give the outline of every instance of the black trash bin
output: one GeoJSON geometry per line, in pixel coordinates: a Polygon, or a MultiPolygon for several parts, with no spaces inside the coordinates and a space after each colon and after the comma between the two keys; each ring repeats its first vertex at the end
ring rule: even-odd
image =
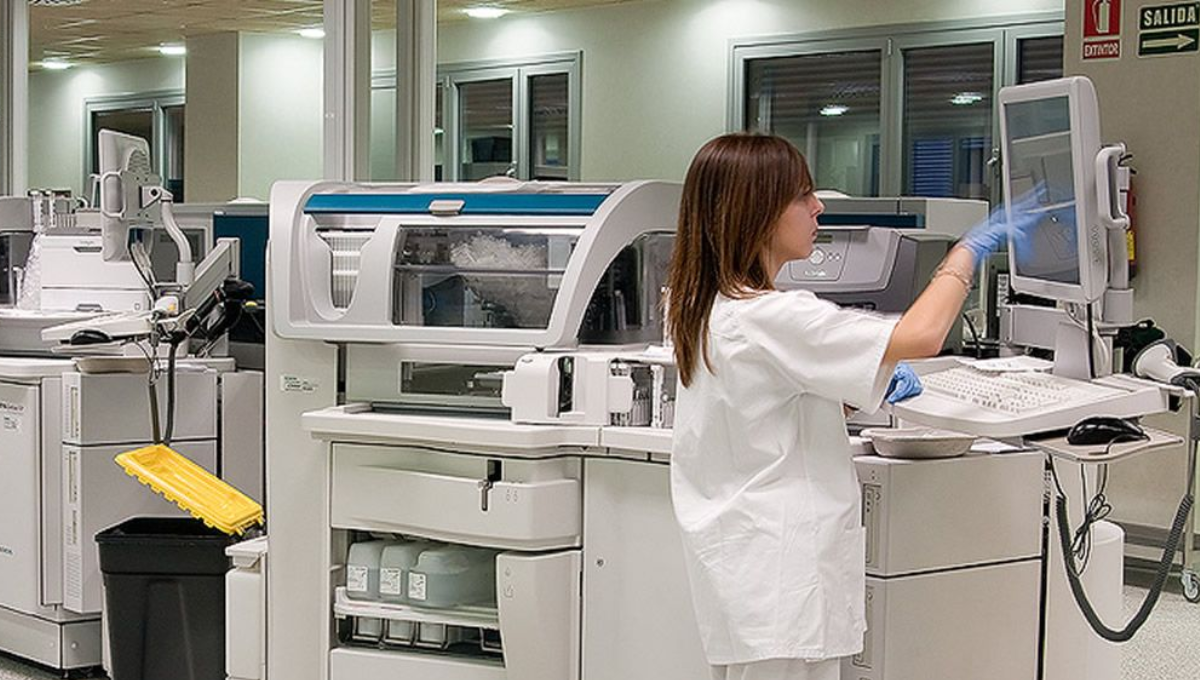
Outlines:
{"type": "Polygon", "coordinates": [[[190,518],[143,517],[131,519],[96,535],[105,589],[105,604],[109,633],[110,671],[112,680],[225,680],[225,575],[231,565],[223,550],[235,539],[190,518]]]}

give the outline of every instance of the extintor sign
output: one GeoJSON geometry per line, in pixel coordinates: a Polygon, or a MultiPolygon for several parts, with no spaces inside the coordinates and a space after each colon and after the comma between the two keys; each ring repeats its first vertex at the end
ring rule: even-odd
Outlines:
{"type": "Polygon", "coordinates": [[[1121,0],[1085,0],[1082,4],[1084,14],[1082,56],[1083,60],[1108,59],[1118,59],[1121,55],[1121,42],[1120,38],[1121,22],[1121,0]]]}
{"type": "Polygon", "coordinates": [[[1121,0],[1087,0],[1083,3],[1084,15],[1084,38],[1109,38],[1118,37],[1120,33],[1121,7],[1121,0]]]}

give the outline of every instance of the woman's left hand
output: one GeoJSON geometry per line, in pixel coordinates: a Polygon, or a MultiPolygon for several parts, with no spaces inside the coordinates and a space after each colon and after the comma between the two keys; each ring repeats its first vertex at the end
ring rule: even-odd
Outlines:
{"type": "Polygon", "coordinates": [[[885,399],[890,405],[918,395],[923,391],[923,387],[917,375],[910,365],[904,362],[898,362],[888,386],[885,399]]]}

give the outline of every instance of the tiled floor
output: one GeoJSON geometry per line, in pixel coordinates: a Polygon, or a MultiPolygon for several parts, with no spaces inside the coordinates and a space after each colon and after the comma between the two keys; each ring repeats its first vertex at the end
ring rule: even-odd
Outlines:
{"type": "MultiPolygon", "coordinates": [[[[1131,642],[1126,644],[1122,667],[1122,680],[1195,680],[1200,677],[1200,605],[1188,603],[1178,592],[1177,579],[1172,579],[1172,586],[1164,593],[1151,617],[1131,642]]],[[[11,658],[0,656],[0,680],[55,680],[58,676],[45,671],[29,667],[11,658]]],[[[1126,616],[1131,615],[1145,596],[1145,589],[1135,586],[1127,586],[1125,594],[1126,616]]],[[[1141,581],[1137,575],[1131,575],[1130,581],[1141,581]]]]}

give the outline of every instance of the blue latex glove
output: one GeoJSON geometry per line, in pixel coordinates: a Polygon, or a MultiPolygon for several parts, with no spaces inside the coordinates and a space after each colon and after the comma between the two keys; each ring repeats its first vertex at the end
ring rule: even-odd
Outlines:
{"type": "Polygon", "coordinates": [[[974,255],[974,262],[976,266],[985,258],[1008,242],[1010,234],[1018,250],[1026,250],[1034,228],[1047,216],[1044,212],[1030,212],[1041,205],[1038,197],[1045,191],[1039,186],[1013,200],[1011,208],[1012,221],[1007,218],[1004,203],[996,206],[986,220],[972,227],[959,243],[974,255]]]}
{"type": "Polygon", "coordinates": [[[890,405],[918,395],[923,391],[923,387],[917,375],[908,363],[900,362],[896,366],[888,386],[885,399],[890,405]]]}

